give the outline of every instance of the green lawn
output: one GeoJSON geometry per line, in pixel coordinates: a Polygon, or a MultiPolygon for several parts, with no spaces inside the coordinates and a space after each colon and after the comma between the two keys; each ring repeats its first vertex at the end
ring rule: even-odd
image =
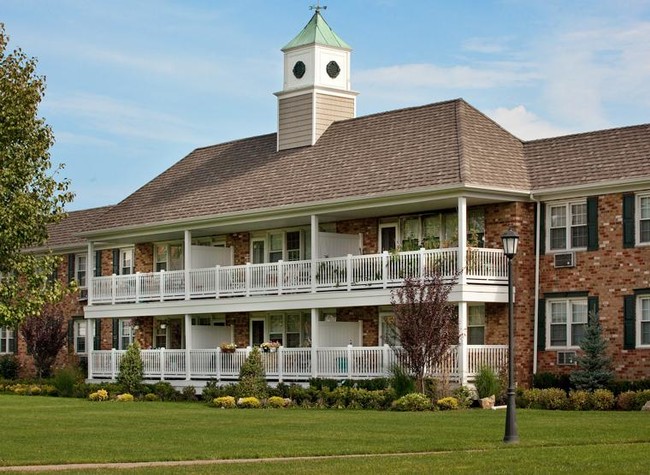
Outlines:
{"type": "Polygon", "coordinates": [[[424,413],[335,410],[217,410],[201,404],[179,403],[94,403],[84,400],[0,395],[0,411],[3,434],[0,452],[0,465],[190,460],[195,459],[224,459],[429,452],[442,452],[437,454],[398,455],[282,462],[244,463],[204,466],[142,468],[128,473],[246,473],[262,469],[266,473],[328,473],[350,471],[357,473],[478,473],[514,472],[519,473],[579,472],[600,473],[643,473],[650,467],[650,412],[567,412],[518,410],[520,444],[507,446],[502,443],[505,412],[476,410],[424,413]]]}

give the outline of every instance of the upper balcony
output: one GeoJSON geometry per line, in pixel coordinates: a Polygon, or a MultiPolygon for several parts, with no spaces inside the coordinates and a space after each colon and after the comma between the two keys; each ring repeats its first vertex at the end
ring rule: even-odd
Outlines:
{"type": "Polygon", "coordinates": [[[406,277],[421,278],[436,270],[443,276],[449,278],[457,276],[466,284],[507,285],[507,261],[501,249],[468,248],[466,252],[465,265],[461,270],[459,248],[438,249],[364,255],[349,255],[342,257],[257,264],[236,265],[174,271],[92,277],[88,305],[137,303],[216,298],[327,292],[349,292],[361,289],[386,289],[400,286],[406,277]]]}

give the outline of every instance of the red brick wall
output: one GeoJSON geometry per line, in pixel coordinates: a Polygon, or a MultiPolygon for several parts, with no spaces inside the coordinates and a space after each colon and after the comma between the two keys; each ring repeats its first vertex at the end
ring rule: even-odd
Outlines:
{"type": "Polygon", "coordinates": [[[353,322],[362,321],[363,342],[362,343],[363,346],[378,346],[379,342],[379,314],[378,307],[372,307],[368,306],[365,307],[341,308],[337,310],[337,321],[346,322],[353,322]]]}
{"type": "Polygon", "coordinates": [[[144,273],[153,272],[153,243],[142,243],[135,245],[134,254],[135,267],[134,271],[144,273]]]}
{"type": "Polygon", "coordinates": [[[379,222],[377,218],[369,218],[364,219],[345,221],[340,221],[336,223],[336,232],[342,234],[363,234],[363,254],[374,254],[378,252],[378,232],[379,222]]]}
{"type": "MultiPolygon", "coordinates": [[[[650,288],[650,247],[623,249],[622,204],[622,193],[600,195],[598,205],[598,227],[599,247],[597,251],[576,252],[576,268],[554,269],[552,254],[542,256],[540,281],[542,293],[585,291],[591,296],[597,296],[599,300],[599,317],[604,337],[608,344],[608,354],[612,357],[615,370],[619,379],[631,379],[650,378],[650,349],[623,350],[623,297],[632,294],[634,289],[650,288]]],[[[556,351],[542,351],[539,355],[539,371],[566,373],[576,368],[571,366],[556,366],[556,351]]]]}
{"type": "Polygon", "coordinates": [[[242,232],[228,235],[226,239],[226,246],[234,248],[234,265],[242,265],[251,262],[250,249],[250,233],[242,232]]]}

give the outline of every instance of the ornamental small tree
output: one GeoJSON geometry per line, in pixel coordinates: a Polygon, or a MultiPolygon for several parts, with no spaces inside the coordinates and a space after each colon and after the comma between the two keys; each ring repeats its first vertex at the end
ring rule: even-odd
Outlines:
{"type": "Polygon", "coordinates": [[[21,326],[21,332],[26,344],[28,354],[32,355],[37,375],[40,378],[48,378],[51,374],[52,367],[60,350],[64,347],[67,337],[67,333],[64,327],[65,319],[61,310],[58,305],[50,305],[46,307],[41,315],[32,315],[26,318],[21,326]]]}
{"type": "Polygon", "coordinates": [[[458,277],[445,278],[436,270],[421,279],[406,278],[402,286],[393,291],[391,299],[394,317],[386,323],[399,337],[399,345],[406,356],[406,365],[409,371],[416,379],[416,387],[419,392],[424,392],[424,380],[426,368],[434,368],[442,362],[452,341],[457,337],[456,329],[455,308],[448,301],[448,296],[458,277]]]}
{"type": "Polygon", "coordinates": [[[138,342],[134,341],[128,348],[126,352],[122,357],[120,362],[119,373],[117,377],[117,382],[122,388],[123,392],[131,394],[138,394],[140,391],[143,378],[143,365],[141,357],[140,347],[138,342]]]}
{"type": "Polygon", "coordinates": [[[268,386],[266,382],[266,376],[259,349],[260,348],[254,347],[241,367],[239,376],[238,391],[239,397],[255,397],[259,399],[265,398],[268,393],[268,386]]]}
{"type": "Polygon", "coordinates": [[[592,391],[599,389],[606,388],[613,378],[613,373],[611,369],[611,358],[606,355],[607,342],[602,338],[602,330],[598,318],[598,314],[591,312],[588,317],[588,322],[585,333],[580,345],[583,354],[577,358],[577,364],[579,369],[570,374],[570,382],[575,389],[592,391]]]}

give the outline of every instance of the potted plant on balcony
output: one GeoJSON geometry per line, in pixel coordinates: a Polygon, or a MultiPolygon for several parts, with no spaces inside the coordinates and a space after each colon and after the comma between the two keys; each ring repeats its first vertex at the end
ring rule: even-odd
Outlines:
{"type": "Polygon", "coordinates": [[[225,342],[220,345],[221,352],[226,353],[234,353],[237,347],[238,346],[234,343],[225,343],[225,342]]]}
{"type": "Polygon", "coordinates": [[[270,352],[274,352],[280,347],[280,343],[275,341],[268,341],[270,342],[265,342],[260,345],[261,350],[266,353],[270,352]]]}

